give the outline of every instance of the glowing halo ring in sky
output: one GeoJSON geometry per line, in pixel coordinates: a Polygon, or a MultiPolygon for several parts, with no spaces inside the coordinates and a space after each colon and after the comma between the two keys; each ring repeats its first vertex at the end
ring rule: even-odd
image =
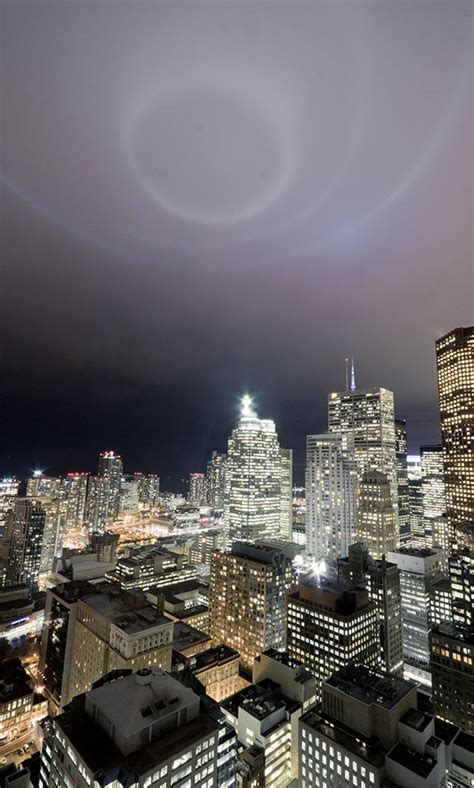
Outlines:
{"type": "MultiPolygon", "coordinates": [[[[122,143],[128,165],[141,189],[158,208],[182,221],[217,228],[222,228],[251,221],[279,200],[290,180],[294,169],[294,155],[290,138],[290,130],[270,107],[267,118],[261,110],[266,108],[263,101],[232,87],[201,82],[193,86],[186,85],[165,93],[160,93],[145,97],[129,119],[122,136],[122,143]],[[141,123],[153,112],[177,102],[194,100],[199,93],[209,99],[223,100],[228,103],[232,100],[243,109],[254,114],[256,123],[266,125],[269,141],[277,148],[280,155],[280,168],[272,177],[270,185],[263,188],[257,196],[234,209],[220,212],[205,211],[196,206],[182,204],[168,195],[150,178],[146,176],[140,167],[134,149],[134,136],[141,123]]],[[[187,195],[183,195],[185,204],[187,195]]]]}

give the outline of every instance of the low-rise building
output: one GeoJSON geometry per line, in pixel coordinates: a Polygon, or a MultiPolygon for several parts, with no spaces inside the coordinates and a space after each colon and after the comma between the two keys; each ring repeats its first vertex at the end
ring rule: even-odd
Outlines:
{"type": "Polygon", "coordinates": [[[29,732],[34,724],[46,716],[48,712],[46,697],[33,689],[28,675],[24,669],[19,659],[11,659],[3,662],[0,666],[0,746],[7,745],[16,739],[29,732]]]}

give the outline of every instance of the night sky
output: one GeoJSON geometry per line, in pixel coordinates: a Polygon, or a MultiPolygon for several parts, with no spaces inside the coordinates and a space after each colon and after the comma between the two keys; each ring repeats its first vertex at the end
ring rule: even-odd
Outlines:
{"type": "Polygon", "coordinates": [[[169,486],[191,471],[203,470],[211,449],[224,450],[242,392],[254,393],[259,415],[275,419],[282,443],[296,450],[296,479],[301,479],[305,434],[325,430],[327,392],[344,384],[344,356],[355,355],[359,387],[384,386],[395,391],[397,415],[408,420],[410,448],[438,440],[434,341],[444,332],[473,320],[473,85],[472,3],[468,0],[361,2],[58,2],[2,1],[0,5],[1,201],[1,396],[0,473],[26,474],[37,465],[51,473],[96,469],[96,453],[109,447],[123,453],[127,470],[159,471],[169,486]]]}

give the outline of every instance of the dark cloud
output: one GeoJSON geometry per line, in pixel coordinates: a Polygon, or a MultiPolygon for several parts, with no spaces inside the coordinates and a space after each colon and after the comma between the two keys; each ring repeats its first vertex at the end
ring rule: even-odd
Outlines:
{"type": "Polygon", "coordinates": [[[235,411],[235,398],[245,388],[257,393],[263,415],[275,417],[284,442],[301,452],[306,431],[324,429],[327,391],[342,384],[344,356],[356,355],[360,386],[382,385],[395,390],[398,414],[407,418],[412,445],[437,439],[434,340],[453,326],[472,323],[472,3],[447,1],[434,3],[119,3],[5,2],[1,5],[2,197],[2,282],[3,444],[0,471],[20,471],[38,460],[60,471],[74,465],[93,467],[95,452],[108,444],[124,452],[132,468],[141,465],[175,476],[202,466],[211,447],[223,448],[235,411]]]}

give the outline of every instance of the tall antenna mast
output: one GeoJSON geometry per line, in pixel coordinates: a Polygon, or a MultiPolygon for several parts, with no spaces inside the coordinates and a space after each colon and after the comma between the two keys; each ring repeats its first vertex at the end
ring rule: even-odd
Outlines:
{"type": "Polygon", "coordinates": [[[345,390],[348,391],[349,389],[349,360],[350,360],[347,356],[345,359],[345,390]]]}
{"type": "Polygon", "coordinates": [[[354,358],[355,357],[351,357],[351,374],[350,389],[353,393],[356,389],[355,368],[354,358]]]}

